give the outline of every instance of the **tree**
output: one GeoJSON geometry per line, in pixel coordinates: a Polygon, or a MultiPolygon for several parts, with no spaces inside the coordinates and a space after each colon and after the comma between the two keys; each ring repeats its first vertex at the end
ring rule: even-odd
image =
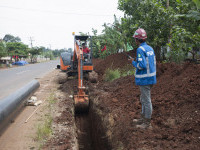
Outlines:
{"type": "Polygon", "coordinates": [[[136,0],[133,1],[129,0],[125,0],[127,1],[120,0],[119,7],[119,9],[125,12],[125,15],[123,19],[122,17],[122,27],[125,32],[129,38],[128,37],[128,42],[133,43],[132,35],[133,35],[136,29],[140,27],[145,29],[148,35],[148,41],[154,48],[158,59],[160,59],[161,51],[161,47],[165,47],[167,42],[168,44],[168,39],[170,32],[170,26],[172,23],[172,19],[173,21],[171,10],[166,7],[166,2],[164,6],[161,0],[151,0],[153,1],[147,0],[142,0],[144,1],[136,0]]]}
{"type": "Polygon", "coordinates": [[[28,54],[28,45],[26,45],[20,42],[9,42],[8,41],[7,46],[8,55],[11,56],[11,59],[12,59],[12,56],[18,55],[19,56],[27,56],[28,54]]]}
{"type": "Polygon", "coordinates": [[[194,2],[190,0],[178,0],[174,1],[170,0],[142,0],[144,1],[138,0],[119,0],[119,4],[118,8],[123,11],[125,15],[121,20],[121,26],[124,33],[127,37],[128,42],[132,43],[132,36],[135,30],[140,27],[146,29],[148,36],[148,41],[154,48],[156,53],[157,59],[160,59],[161,53],[161,47],[163,48],[168,45],[171,47],[171,51],[176,51],[171,54],[184,55],[194,48],[199,46],[199,42],[200,38],[199,33],[200,29],[199,14],[198,8],[199,0],[193,0],[194,2]]]}
{"type": "Polygon", "coordinates": [[[93,48],[94,46],[93,52],[93,56],[96,57],[104,57],[111,54],[120,52],[119,51],[119,50],[124,49],[124,44],[126,40],[125,40],[123,32],[122,32],[119,20],[117,20],[116,16],[114,16],[114,20],[113,24],[108,24],[104,23],[103,27],[104,27],[102,34],[97,36],[97,30],[95,30],[93,29],[94,38],[93,36],[93,48]],[[101,53],[101,49],[106,45],[106,50],[102,52],[101,53]]]}
{"type": "MultiPolygon", "coordinates": [[[[71,53],[72,53],[73,49],[72,51],[72,48],[68,48],[67,51],[71,53]]],[[[63,52],[61,49],[60,52],[63,52]]],[[[65,50],[64,49],[64,51],[65,51],[65,50]]]]}
{"type": "Polygon", "coordinates": [[[49,58],[51,59],[49,60],[53,60],[54,58],[53,52],[50,50],[47,51],[47,53],[46,51],[44,55],[46,59],[49,58]]]}
{"type": "MultiPolygon", "coordinates": [[[[30,49],[29,48],[29,52],[31,55],[31,63],[33,63],[33,59],[34,57],[37,58],[36,56],[41,54],[43,49],[42,47],[34,47],[30,49]]],[[[37,62],[37,59],[36,60],[37,62]]]]}
{"type": "Polygon", "coordinates": [[[170,48],[171,46],[171,50],[169,53],[169,59],[173,60],[174,61],[179,62],[183,60],[187,57],[188,53],[192,53],[194,60],[197,49],[200,45],[200,25],[199,27],[200,21],[200,14],[198,10],[197,5],[191,1],[187,0],[176,0],[176,5],[173,9],[174,17],[173,24],[171,30],[171,43],[169,43],[170,48]]]}
{"type": "Polygon", "coordinates": [[[21,42],[21,39],[17,36],[18,37],[14,37],[14,36],[10,34],[6,34],[3,39],[5,42],[21,42]]]}
{"type": "Polygon", "coordinates": [[[0,58],[6,56],[7,54],[6,43],[2,40],[0,40],[0,58]]]}

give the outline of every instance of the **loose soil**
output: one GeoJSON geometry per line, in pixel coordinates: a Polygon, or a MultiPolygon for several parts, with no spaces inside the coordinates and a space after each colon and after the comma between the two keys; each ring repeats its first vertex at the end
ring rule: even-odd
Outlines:
{"type": "MultiPolygon", "coordinates": [[[[141,110],[141,107],[139,99],[140,95],[139,87],[134,84],[134,75],[124,77],[117,79],[112,82],[104,82],[103,79],[105,71],[109,68],[114,69],[120,68],[121,69],[130,65],[125,55],[119,53],[117,54],[111,55],[104,59],[94,59],[93,62],[95,70],[99,74],[99,79],[97,83],[91,83],[87,81],[85,84],[89,87],[89,95],[91,100],[89,114],[89,125],[85,131],[89,128],[91,136],[87,138],[92,138],[93,149],[98,150],[106,149],[137,150],[155,150],[166,149],[189,150],[198,150],[200,146],[200,90],[200,65],[186,62],[182,64],[166,63],[157,63],[157,84],[152,87],[152,97],[153,109],[152,122],[153,130],[144,130],[135,128],[132,122],[133,118],[138,118],[141,110]]],[[[77,87],[77,79],[71,79],[62,84],[60,89],[66,93],[74,94],[72,93],[77,87]]],[[[68,116],[66,111],[64,111],[59,119],[63,121],[70,120],[72,116],[68,116]]],[[[52,140],[45,146],[59,145],[59,141],[52,140]]],[[[79,126],[76,132],[79,136],[80,128],[84,128],[84,123],[80,124],[80,122],[76,125],[79,126]]],[[[87,146],[84,148],[83,143],[79,142],[79,149],[89,149],[87,146]]],[[[134,56],[133,51],[128,53],[132,56],[134,56]]],[[[68,105],[67,100],[62,105],[68,105]]]]}
{"type": "MultiPolygon", "coordinates": [[[[153,131],[136,129],[132,123],[133,118],[138,118],[141,110],[139,99],[140,94],[139,87],[135,86],[134,80],[134,76],[127,76],[116,80],[112,82],[106,82],[100,81],[97,86],[99,88],[91,88],[93,97],[98,97],[98,107],[103,108],[102,112],[106,112],[110,117],[113,123],[107,128],[110,132],[110,138],[112,141],[112,149],[116,149],[118,148],[130,150],[131,149],[182,149],[199,149],[200,145],[200,68],[200,64],[184,63],[179,65],[171,63],[164,63],[166,64],[157,63],[157,84],[153,86],[152,92],[153,114],[152,119],[153,131]]],[[[106,69],[111,68],[124,68],[127,64],[127,59],[121,54],[116,54],[108,57],[104,60],[98,60],[94,61],[96,71],[99,75],[101,80],[106,69]]]]}
{"type": "MultiPolygon", "coordinates": [[[[141,107],[139,99],[140,95],[139,87],[134,84],[134,75],[119,78],[111,82],[106,82],[103,80],[105,71],[109,68],[114,69],[120,68],[121,69],[131,66],[124,54],[120,53],[111,55],[104,59],[94,59],[93,62],[95,70],[98,75],[98,82],[95,84],[85,80],[85,85],[89,87],[90,105],[89,113],[78,116],[74,114],[73,100],[72,96],[77,87],[77,78],[69,78],[66,80],[64,75],[60,72],[51,76],[53,78],[58,76],[63,78],[58,82],[54,82],[54,91],[56,91],[56,104],[53,105],[53,126],[52,124],[53,133],[42,148],[45,149],[53,149],[60,150],[71,149],[75,150],[80,149],[111,150],[109,149],[130,150],[159,150],[164,149],[191,150],[198,150],[200,146],[200,64],[187,63],[187,62],[181,64],[167,63],[157,63],[157,84],[153,86],[151,95],[152,95],[153,112],[152,119],[153,130],[144,130],[135,128],[132,122],[133,118],[138,118],[141,110],[141,107]]],[[[133,51],[128,53],[132,56],[134,56],[133,51]]],[[[35,146],[34,146],[28,148],[37,148],[35,146]]]]}

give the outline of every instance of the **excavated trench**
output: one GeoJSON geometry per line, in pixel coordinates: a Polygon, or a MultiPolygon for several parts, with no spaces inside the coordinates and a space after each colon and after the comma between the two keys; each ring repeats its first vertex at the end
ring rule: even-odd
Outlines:
{"type": "MultiPolygon", "coordinates": [[[[88,93],[90,101],[89,110],[88,112],[80,113],[75,113],[74,117],[75,122],[76,136],[78,140],[78,146],[80,150],[110,150],[111,148],[109,140],[107,134],[107,124],[105,124],[105,119],[103,115],[104,113],[100,110],[102,109],[98,106],[98,102],[94,95],[88,93]]],[[[61,89],[69,95],[76,95],[77,89],[77,79],[74,77],[68,78],[67,81],[64,73],[62,77],[64,79],[66,79],[61,82],[58,82],[62,84],[61,89]]],[[[68,103],[66,100],[66,104],[70,107],[71,103],[71,98],[68,103]]],[[[89,86],[90,82],[88,82],[84,84],[88,86],[89,86]]],[[[88,90],[92,90],[89,87],[88,90]]],[[[66,116],[65,112],[64,114],[63,112],[64,116],[66,116]]],[[[74,111],[75,112],[75,108],[74,111]]]]}
{"type": "Polygon", "coordinates": [[[110,150],[111,148],[109,141],[107,138],[105,128],[103,125],[102,120],[102,116],[99,115],[93,106],[94,105],[92,100],[90,98],[90,105],[89,112],[87,113],[80,113],[75,115],[75,118],[77,130],[78,140],[79,146],[79,150],[110,150]]]}

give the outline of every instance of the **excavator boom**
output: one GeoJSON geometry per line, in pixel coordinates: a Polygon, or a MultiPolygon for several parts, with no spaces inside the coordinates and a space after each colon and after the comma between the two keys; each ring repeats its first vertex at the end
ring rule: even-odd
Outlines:
{"type": "Polygon", "coordinates": [[[88,110],[89,106],[89,99],[87,94],[86,96],[85,89],[86,89],[83,82],[83,75],[84,77],[83,72],[84,74],[83,69],[84,65],[83,64],[83,51],[79,46],[79,45],[78,41],[75,40],[74,59],[73,57],[74,61],[76,57],[78,64],[77,68],[78,74],[78,90],[77,94],[74,95],[75,109],[76,112],[81,112],[85,111],[84,112],[88,110]]]}

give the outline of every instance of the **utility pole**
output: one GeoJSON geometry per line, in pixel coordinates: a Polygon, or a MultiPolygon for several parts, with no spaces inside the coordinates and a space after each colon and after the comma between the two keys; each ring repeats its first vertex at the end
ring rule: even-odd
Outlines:
{"type": "Polygon", "coordinates": [[[31,38],[30,36],[31,48],[33,47],[33,41],[34,41],[32,36],[31,38]]]}
{"type": "MultiPolygon", "coordinates": [[[[33,37],[29,37],[31,38],[29,39],[31,43],[31,50],[33,47],[33,40],[34,42],[33,37]]],[[[31,63],[34,61],[32,60],[33,58],[33,54],[31,57],[31,63]]],[[[30,57],[30,52],[29,55],[30,57]]]]}

